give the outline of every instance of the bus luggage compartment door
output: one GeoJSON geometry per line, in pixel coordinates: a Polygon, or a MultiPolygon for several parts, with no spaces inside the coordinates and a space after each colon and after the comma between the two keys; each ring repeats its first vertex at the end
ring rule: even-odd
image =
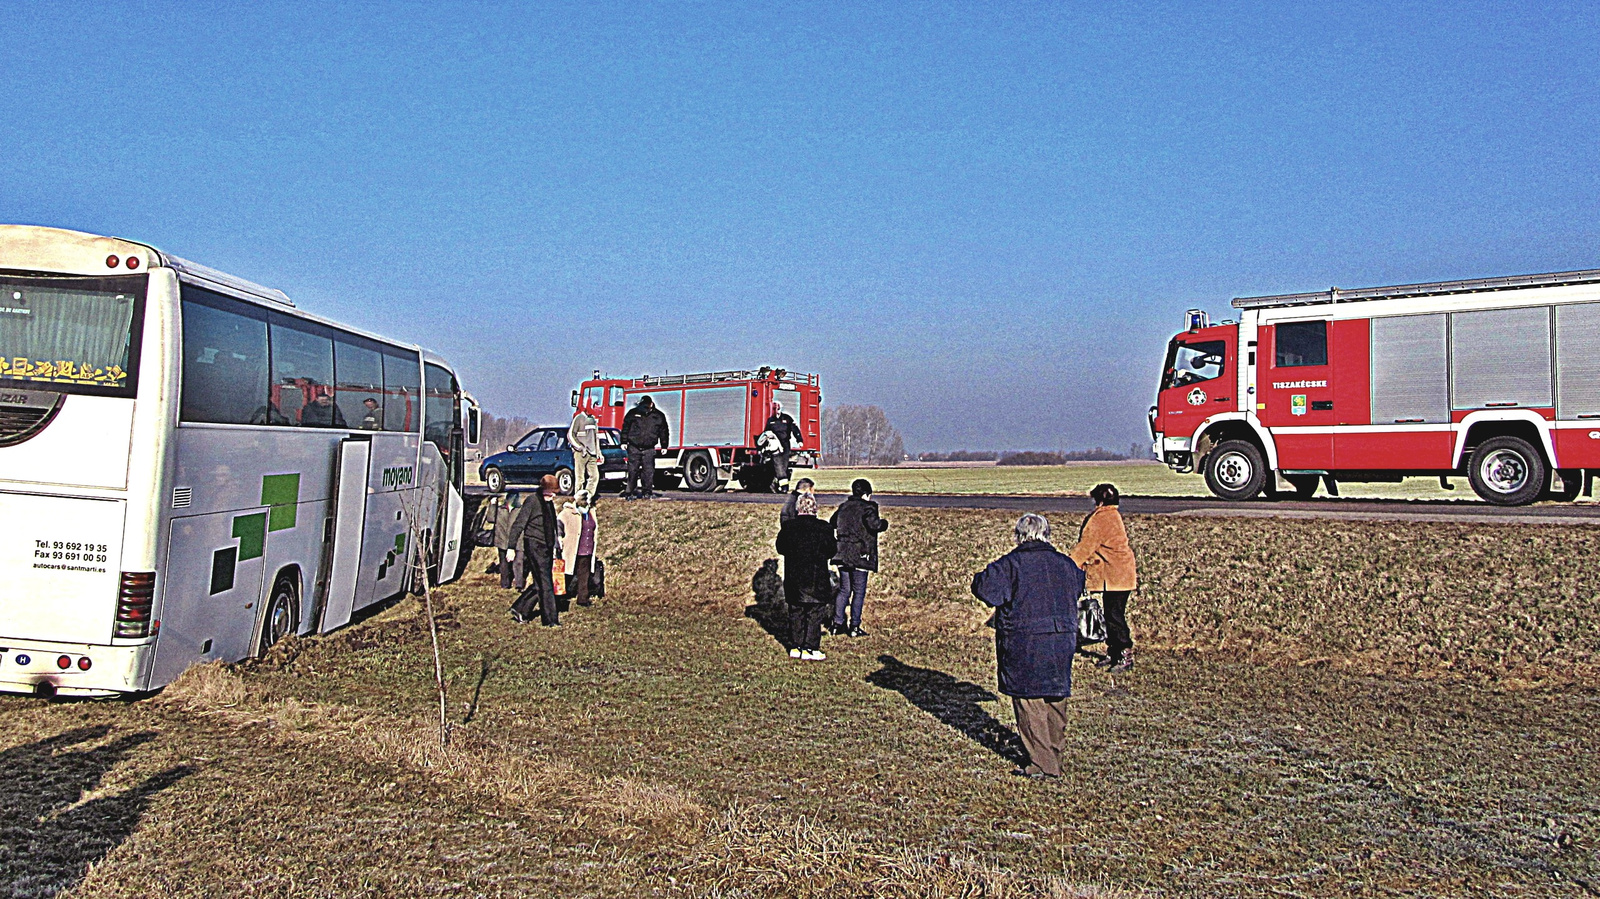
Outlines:
{"type": "Polygon", "coordinates": [[[369,469],[372,445],[369,439],[350,438],[341,442],[336,463],[336,481],[334,495],[331,565],[327,583],[327,594],[319,630],[325,633],[349,623],[354,608],[360,572],[368,491],[369,469]]]}

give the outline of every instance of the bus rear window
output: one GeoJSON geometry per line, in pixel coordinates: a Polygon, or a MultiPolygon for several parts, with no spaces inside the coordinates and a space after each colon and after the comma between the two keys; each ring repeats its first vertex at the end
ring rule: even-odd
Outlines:
{"type": "Polygon", "coordinates": [[[0,276],[0,383],[34,389],[45,389],[67,393],[133,397],[136,390],[139,346],[147,275],[104,277],[0,276]]]}

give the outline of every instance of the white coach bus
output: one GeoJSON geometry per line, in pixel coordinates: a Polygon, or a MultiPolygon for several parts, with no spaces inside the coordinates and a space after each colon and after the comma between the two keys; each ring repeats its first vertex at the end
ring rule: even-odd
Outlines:
{"type": "Polygon", "coordinates": [[[463,542],[462,481],[466,448],[478,442],[479,413],[446,362],[426,351],[304,314],[283,294],[125,240],[33,226],[0,226],[0,574],[0,690],[48,695],[105,695],[161,688],[196,661],[236,661],[261,652],[288,633],[324,632],[348,623],[353,612],[409,589],[417,551],[425,550],[435,580],[454,579],[463,542]]]}

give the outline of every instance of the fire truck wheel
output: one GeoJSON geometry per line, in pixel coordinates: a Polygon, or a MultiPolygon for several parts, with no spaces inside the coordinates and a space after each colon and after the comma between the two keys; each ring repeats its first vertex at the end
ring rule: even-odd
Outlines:
{"type": "Polygon", "coordinates": [[[265,613],[262,626],[258,655],[264,655],[273,645],[295,630],[295,616],[298,605],[298,592],[294,579],[286,574],[278,578],[273,588],[265,613]]]}
{"type": "Polygon", "coordinates": [[[1301,499],[1309,499],[1314,497],[1321,480],[1320,476],[1314,475],[1285,475],[1285,477],[1294,487],[1294,497],[1301,499]]]}
{"type": "Polygon", "coordinates": [[[717,489],[717,472],[708,452],[697,452],[689,455],[683,462],[683,484],[689,490],[695,492],[707,492],[717,489]]]}
{"type": "Polygon", "coordinates": [[[1209,489],[1220,498],[1231,500],[1249,500],[1260,494],[1266,482],[1266,467],[1260,451],[1251,443],[1241,440],[1228,440],[1218,445],[1208,456],[1205,475],[1209,489]]]}
{"type": "Polygon", "coordinates": [[[1480,444],[1472,454],[1468,471],[1470,483],[1478,496],[1488,503],[1505,506],[1524,505],[1534,502],[1544,490],[1548,477],[1548,472],[1541,454],[1523,439],[1509,435],[1489,439],[1480,444]]]}
{"type": "Polygon", "coordinates": [[[1583,485],[1583,469],[1565,469],[1560,471],[1563,481],[1563,489],[1550,491],[1549,498],[1556,501],[1567,502],[1574,501],[1580,493],[1583,485]]]}

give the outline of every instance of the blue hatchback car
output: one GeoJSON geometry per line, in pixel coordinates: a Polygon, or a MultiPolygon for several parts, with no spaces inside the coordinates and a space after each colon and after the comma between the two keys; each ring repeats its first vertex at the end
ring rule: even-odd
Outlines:
{"type": "MultiPolygon", "coordinates": [[[[497,453],[485,459],[480,466],[481,479],[491,493],[500,493],[509,487],[537,485],[544,475],[552,474],[557,477],[561,494],[571,494],[575,483],[573,453],[567,438],[567,426],[535,428],[504,452],[497,453]]],[[[607,482],[624,480],[626,472],[626,454],[617,429],[601,428],[599,434],[602,452],[601,473],[602,488],[607,482]]]]}

